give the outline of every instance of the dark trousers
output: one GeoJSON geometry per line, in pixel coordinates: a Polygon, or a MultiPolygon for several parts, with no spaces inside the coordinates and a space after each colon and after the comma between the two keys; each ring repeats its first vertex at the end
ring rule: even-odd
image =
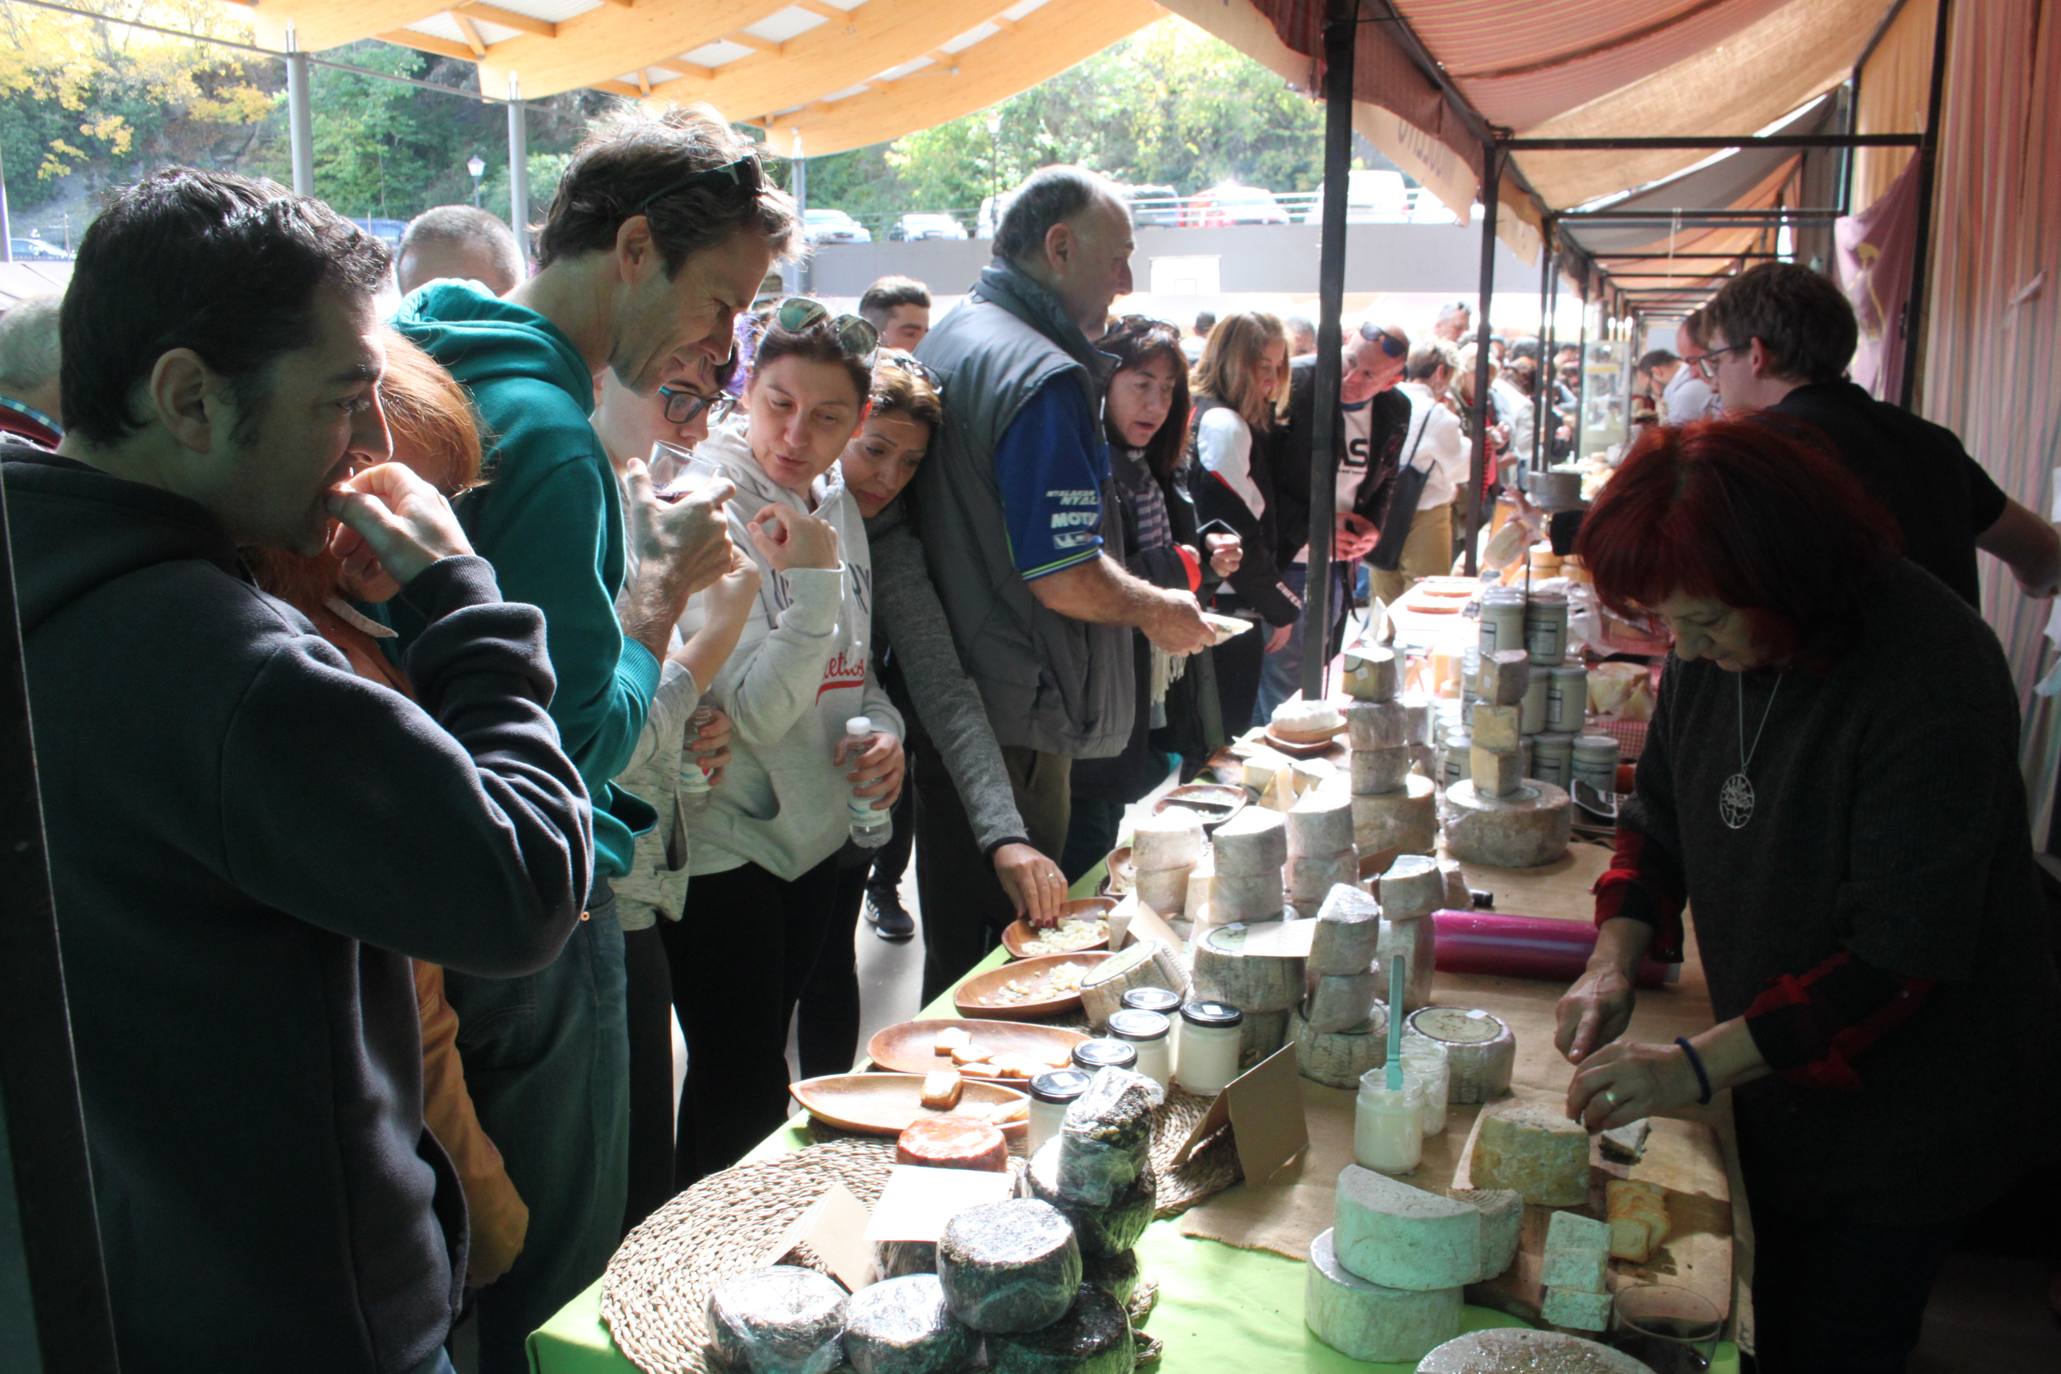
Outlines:
{"type": "MultiPolygon", "coordinates": [[[[906,785],[891,810],[893,831],[887,843],[871,853],[862,885],[867,892],[892,893],[896,891],[907,869],[914,842],[914,805],[913,788],[906,785]]],[[[905,743],[906,768],[913,768],[916,748],[905,743]]]]}
{"type": "Polygon", "coordinates": [[[1076,795],[1072,800],[1069,826],[1060,865],[1069,886],[1103,860],[1114,847],[1124,810],[1128,803],[1076,795]]]}
{"type": "MultiPolygon", "coordinates": [[[[921,752],[915,768],[918,896],[925,947],[922,1000],[926,1005],[952,986],[999,942],[1000,933],[1014,918],[1014,908],[974,834],[951,777],[934,749],[921,752]]],[[[1071,759],[1015,746],[1005,746],[1002,751],[1016,803],[1033,845],[1049,857],[1062,854],[1068,827],[1071,759]]]]}
{"type": "Polygon", "coordinates": [[[1265,643],[1272,629],[1262,619],[1251,630],[1237,635],[1210,650],[1225,732],[1233,736],[1242,734],[1254,715],[1260,690],[1265,643]]]}
{"type": "Polygon", "coordinates": [[[481,1374],[527,1374],[526,1337],[600,1275],[618,1242],[625,1205],[628,1144],[628,1058],[623,937],[607,882],[598,879],[583,919],[553,963],[537,973],[508,980],[446,972],[446,993],[459,1018],[458,1043],[467,1085],[483,1128],[501,1152],[510,1178],[530,1211],[524,1248],[507,1275],[477,1292],[481,1374]]]}
{"type": "Polygon", "coordinates": [[[815,960],[805,981],[796,1011],[795,1037],[802,1078],[851,1072],[857,1055],[861,1008],[854,942],[870,873],[877,873],[878,856],[894,846],[893,841],[879,850],[867,851],[848,845],[838,856],[829,920],[815,960]]]}
{"type": "Polygon", "coordinates": [[[674,1114],[671,1039],[673,1009],[670,972],[661,930],[656,926],[624,931],[629,1047],[629,1128],[627,1200],[621,1229],[625,1235],[674,1196],[674,1114]]]}
{"type": "Polygon", "coordinates": [[[662,927],[672,975],[674,1002],[688,1049],[688,1068],[678,1120],[675,1183],[682,1188],[735,1163],[786,1120],[789,1104],[786,1041],[797,998],[821,947],[835,900],[836,859],[835,855],[789,882],[753,865],[694,877],[688,918],[662,927]]]}

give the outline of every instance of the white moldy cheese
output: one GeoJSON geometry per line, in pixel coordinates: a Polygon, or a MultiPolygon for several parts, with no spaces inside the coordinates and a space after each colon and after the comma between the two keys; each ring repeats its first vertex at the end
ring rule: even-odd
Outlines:
{"type": "Polygon", "coordinates": [[[1461,1320],[1462,1294],[1459,1286],[1422,1292],[1370,1284],[1339,1264],[1333,1243],[1334,1231],[1326,1230],[1313,1239],[1308,1260],[1305,1299],[1305,1324],[1322,1342],[1352,1359],[1373,1362],[1415,1361],[1456,1334],[1461,1320]]]}
{"type": "Polygon", "coordinates": [[[1331,856],[1353,847],[1353,827],[1350,794],[1334,783],[1304,793],[1287,812],[1288,848],[1290,856],[1331,856]]]}
{"type": "Polygon", "coordinates": [[[1134,867],[1139,871],[1192,867],[1200,859],[1203,851],[1203,831],[1198,817],[1186,808],[1170,807],[1163,813],[1141,817],[1135,825],[1132,843],[1134,867]]]}
{"type": "Polygon", "coordinates": [[[1335,1088],[1356,1089],[1364,1073],[1385,1064],[1386,1007],[1377,1001],[1371,1008],[1372,1014],[1361,1033],[1334,1033],[1315,1031],[1299,1011],[1292,1017],[1301,1077],[1335,1088]]]}
{"type": "Polygon", "coordinates": [[[1254,806],[1248,806],[1215,830],[1213,841],[1214,867],[1219,876],[1279,874],[1287,860],[1286,822],[1280,813],[1254,806]]]}
{"type": "Polygon", "coordinates": [[[1348,1165],[1339,1175],[1334,1216],[1335,1246],[1344,1268],[1373,1284],[1420,1291],[1459,1287],[1475,1280],[1481,1271],[1479,1214],[1473,1207],[1356,1165],[1348,1165]]]}
{"type": "Polygon", "coordinates": [[[1471,1161],[1471,1180],[1476,1188],[1505,1188],[1517,1191],[1527,1203],[1553,1207],[1576,1207],[1587,1202],[1590,1168],[1590,1139],[1584,1127],[1553,1108],[1513,1101],[1491,1105],[1483,1110],[1471,1161]]]}
{"type": "Polygon", "coordinates": [[[1463,780],[1448,786],[1438,810],[1450,854],[1463,862],[1503,868],[1531,868],[1553,862],[1565,854],[1572,834],[1573,808],[1566,790],[1539,780],[1526,780],[1508,797],[1485,796],[1471,781],[1463,780]]]}
{"type": "Polygon", "coordinates": [[[1380,934],[1380,908],[1374,897],[1351,882],[1333,886],[1320,904],[1306,971],[1316,975],[1357,973],[1369,969],[1374,961],[1380,934]]]}
{"type": "Polygon", "coordinates": [[[1480,1217],[1481,1270],[1477,1281],[1486,1281],[1502,1275],[1514,1261],[1521,1237],[1524,1206],[1522,1196],[1510,1189],[1468,1189],[1453,1191],[1452,1197],[1475,1208],[1480,1217]]]}
{"type": "Polygon", "coordinates": [[[1413,772],[1405,777],[1401,789],[1381,795],[1355,795],[1352,802],[1356,845],[1362,856],[1394,851],[1429,854],[1435,851],[1439,834],[1435,786],[1429,778],[1413,772]]]}

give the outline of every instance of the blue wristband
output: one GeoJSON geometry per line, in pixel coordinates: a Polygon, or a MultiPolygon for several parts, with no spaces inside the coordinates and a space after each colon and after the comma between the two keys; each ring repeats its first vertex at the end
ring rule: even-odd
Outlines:
{"type": "Polygon", "coordinates": [[[1706,1069],[1698,1053],[1686,1036],[1677,1036],[1675,1042],[1684,1052],[1698,1080],[1700,1087],[1699,1105],[1709,1105],[1713,1097],[1712,1085],[1706,1069]]]}

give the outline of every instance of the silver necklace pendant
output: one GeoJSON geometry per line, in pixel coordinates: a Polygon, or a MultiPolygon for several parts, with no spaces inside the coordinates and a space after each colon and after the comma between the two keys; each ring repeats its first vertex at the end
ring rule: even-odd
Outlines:
{"type": "Polygon", "coordinates": [[[1740,771],[1729,776],[1722,785],[1719,800],[1720,816],[1726,826],[1734,830],[1743,829],[1751,820],[1756,802],[1755,788],[1744,772],[1740,771]]]}

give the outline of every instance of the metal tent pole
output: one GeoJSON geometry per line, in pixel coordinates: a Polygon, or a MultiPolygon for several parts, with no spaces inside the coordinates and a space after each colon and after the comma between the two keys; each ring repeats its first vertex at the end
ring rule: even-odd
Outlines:
{"type": "Polygon", "coordinates": [[[1464,566],[1469,577],[1478,575],[1478,555],[1482,494],[1487,478],[1488,454],[1487,440],[1488,380],[1491,300],[1494,282],[1494,259],[1502,150],[1494,139],[1483,144],[1481,253],[1479,283],[1479,312],[1475,393],[1471,409],[1475,440],[1470,469],[1470,487],[1467,496],[1467,543],[1464,566]]]}
{"type": "Polygon", "coordinates": [[[1950,0],[1939,0],[1936,18],[1925,130],[1918,148],[1919,170],[1917,218],[1909,293],[1904,311],[1905,345],[1902,374],[1897,403],[1908,410],[1914,404],[1920,365],[1929,281],[1939,125],[1942,117],[1947,45],[1950,27],[1950,0]]]}
{"type": "MultiPolygon", "coordinates": [[[[1543,366],[1547,359],[1547,340],[1550,324],[1549,290],[1553,267],[1553,250],[1552,223],[1549,218],[1543,228],[1541,256],[1538,339],[1540,355],[1536,360],[1540,367],[1535,373],[1535,386],[1533,402],[1536,421],[1545,388],[1541,380],[1544,376],[1543,366]]],[[[1533,449],[1526,459],[1534,469],[1542,466],[1540,460],[1543,426],[1535,423],[1533,449]]]]}
{"type": "Polygon", "coordinates": [[[526,273],[531,260],[527,168],[526,103],[520,98],[518,78],[512,73],[509,78],[507,108],[510,187],[510,223],[522,255],[526,273]]]}
{"type": "Polygon", "coordinates": [[[296,27],[289,22],[286,28],[289,130],[291,173],[294,193],[311,197],[314,193],[312,157],[312,133],[309,66],[305,54],[299,50],[296,27]]]}
{"type": "Polygon", "coordinates": [[[1313,382],[1310,470],[1309,550],[1304,611],[1301,691],[1306,700],[1322,700],[1328,663],[1332,542],[1336,505],[1337,466],[1335,460],[1342,364],[1341,314],[1345,272],[1346,217],[1352,132],[1351,125],[1357,0],[1327,0],[1323,41],[1325,64],[1323,84],[1326,121],[1324,194],[1321,212],[1318,339],[1313,382]]]}

